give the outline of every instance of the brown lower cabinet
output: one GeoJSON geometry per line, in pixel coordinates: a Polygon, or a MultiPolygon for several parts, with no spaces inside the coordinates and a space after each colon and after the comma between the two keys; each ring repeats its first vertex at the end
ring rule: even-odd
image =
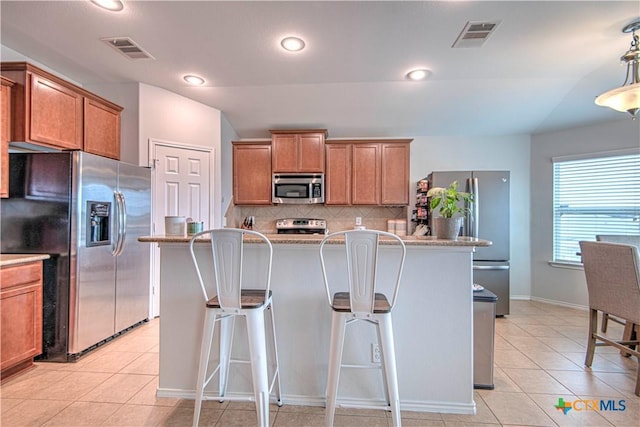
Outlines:
{"type": "Polygon", "coordinates": [[[399,140],[331,140],[326,143],[325,205],[372,205],[403,206],[409,204],[409,178],[410,138],[399,140]]]}
{"type": "Polygon", "coordinates": [[[2,266],[0,270],[0,321],[2,325],[0,343],[0,378],[5,379],[33,365],[33,358],[42,352],[42,260],[20,264],[2,266]]]}

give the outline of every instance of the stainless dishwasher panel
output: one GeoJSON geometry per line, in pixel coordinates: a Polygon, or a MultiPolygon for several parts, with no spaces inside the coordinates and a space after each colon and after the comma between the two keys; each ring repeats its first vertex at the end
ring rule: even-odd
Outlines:
{"type": "Polygon", "coordinates": [[[509,289],[509,278],[510,270],[509,262],[474,261],[473,266],[473,277],[474,283],[481,285],[486,289],[495,294],[498,298],[496,309],[496,315],[501,316],[508,315],[510,311],[509,298],[510,298],[509,289]]]}

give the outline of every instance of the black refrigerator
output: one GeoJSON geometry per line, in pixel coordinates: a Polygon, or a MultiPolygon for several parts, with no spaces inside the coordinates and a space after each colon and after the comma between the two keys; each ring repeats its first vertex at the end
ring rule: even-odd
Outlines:
{"type": "Polygon", "coordinates": [[[150,210],[151,204],[150,169],[79,151],[50,153],[10,153],[10,195],[1,203],[1,253],[47,253],[51,258],[43,262],[43,353],[38,359],[53,361],[70,361],[125,330],[149,319],[150,246],[137,241],[138,236],[150,234],[150,210]]]}
{"type": "MultiPolygon", "coordinates": [[[[440,187],[448,187],[453,181],[457,181],[459,190],[466,191],[474,194],[474,202],[464,219],[461,235],[474,237],[492,241],[492,245],[488,247],[478,247],[474,253],[473,277],[474,283],[482,286],[497,296],[496,315],[501,316],[509,314],[509,301],[510,293],[509,284],[510,262],[510,171],[486,171],[434,171],[428,176],[429,188],[440,187]]],[[[439,214],[432,212],[428,223],[432,224],[431,217],[439,214]]]]}

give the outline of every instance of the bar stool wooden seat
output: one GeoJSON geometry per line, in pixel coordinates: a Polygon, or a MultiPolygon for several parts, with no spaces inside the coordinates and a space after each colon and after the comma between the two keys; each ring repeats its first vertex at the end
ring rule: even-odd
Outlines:
{"type": "Polygon", "coordinates": [[[352,230],[332,233],[324,238],[320,246],[321,267],[329,305],[332,309],[332,318],[326,398],[325,424],[330,427],[334,420],[340,371],[342,367],[372,367],[357,365],[343,365],[342,360],[346,326],[361,319],[376,326],[386,400],[385,409],[391,411],[394,426],[401,426],[395,352],[391,316],[391,312],[395,304],[407,249],[402,240],[394,234],[375,230],[352,230]],[[330,243],[340,243],[345,252],[341,255],[346,264],[345,275],[332,280],[337,270],[335,257],[328,263],[328,250],[335,250],[338,246],[330,243]],[[384,265],[385,277],[393,277],[393,283],[385,283],[393,295],[389,298],[382,292],[378,292],[379,265],[384,265]],[[396,248],[395,254],[389,253],[389,259],[386,255],[383,261],[378,249],[381,240],[390,245],[389,250],[385,249],[385,254],[396,248]],[[341,289],[337,292],[332,292],[337,288],[341,289]]]}
{"type": "Polygon", "coordinates": [[[196,390],[193,426],[198,425],[203,400],[255,400],[258,423],[261,427],[269,427],[269,396],[275,387],[275,398],[278,405],[282,406],[274,317],[272,306],[272,294],[270,287],[273,248],[267,237],[260,233],[250,230],[226,228],[203,231],[194,235],[190,242],[191,255],[203,293],[206,305],[196,390]],[[266,255],[266,261],[260,263],[264,268],[262,287],[259,283],[252,283],[246,286],[243,272],[244,236],[253,237],[256,245],[261,245],[266,255]],[[253,388],[253,397],[226,396],[230,364],[235,362],[251,364],[253,388]],[[245,317],[249,346],[250,361],[231,359],[232,342],[234,331],[234,321],[237,316],[245,317]],[[269,382],[268,375],[267,348],[265,316],[267,309],[270,314],[272,349],[273,377],[269,382]],[[209,374],[209,365],[216,322],[220,324],[218,365],[209,374]],[[205,388],[218,373],[218,394],[205,394],[205,388]],[[210,251],[196,251],[193,247],[206,246],[206,236],[210,239],[210,251]],[[216,296],[211,296],[213,289],[216,296]]]}

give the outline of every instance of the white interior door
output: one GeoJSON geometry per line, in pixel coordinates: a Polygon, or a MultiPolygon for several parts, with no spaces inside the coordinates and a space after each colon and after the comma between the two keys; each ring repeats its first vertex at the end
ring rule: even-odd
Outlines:
{"type": "MultiPolygon", "coordinates": [[[[203,221],[205,230],[213,223],[213,211],[211,203],[213,199],[213,186],[211,180],[213,176],[213,148],[189,146],[181,144],[150,140],[150,152],[153,166],[152,173],[152,212],[153,220],[152,229],[154,235],[164,235],[164,217],[168,215],[189,217],[196,221],[203,221]]],[[[159,315],[159,248],[154,244],[152,258],[152,288],[151,314],[154,318],[159,315]]]]}

